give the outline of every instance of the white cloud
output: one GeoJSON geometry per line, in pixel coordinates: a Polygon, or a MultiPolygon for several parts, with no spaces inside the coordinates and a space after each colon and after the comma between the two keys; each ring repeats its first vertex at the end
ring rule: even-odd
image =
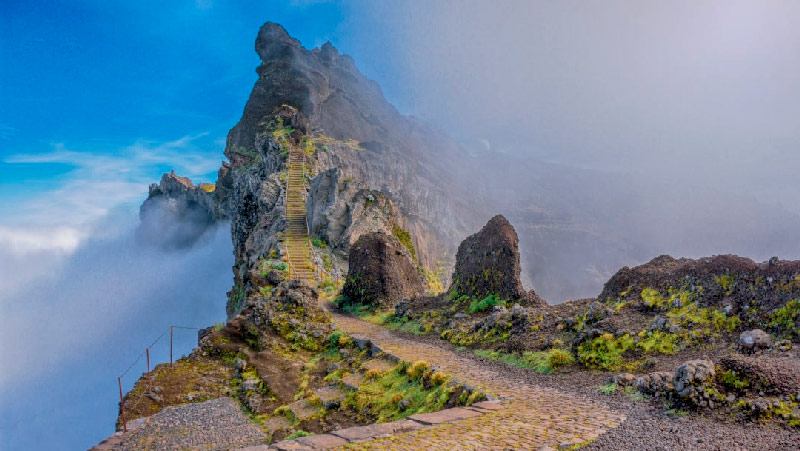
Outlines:
{"type": "Polygon", "coordinates": [[[51,250],[62,252],[70,252],[91,233],[93,223],[118,207],[134,209],[146,198],[149,184],[158,181],[162,173],[174,168],[177,173],[200,181],[213,179],[221,157],[216,138],[210,138],[206,132],[165,142],[139,140],[124,148],[111,152],[80,151],[72,150],[62,143],[55,143],[51,152],[40,154],[19,154],[6,157],[5,162],[10,164],[19,163],[36,164],[57,163],[69,165],[73,168],[56,179],[55,187],[25,200],[10,214],[0,219],[0,248],[17,253],[51,250]]]}
{"type": "Polygon", "coordinates": [[[67,227],[43,228],[36,229],[17,227],[9,227],[0,225],[0,247],[8,250],[16,254],[22,254],[33,251],[57,251],[69,253],[75,250],[81,240],[81,235],[77,230],[67,227]]]}

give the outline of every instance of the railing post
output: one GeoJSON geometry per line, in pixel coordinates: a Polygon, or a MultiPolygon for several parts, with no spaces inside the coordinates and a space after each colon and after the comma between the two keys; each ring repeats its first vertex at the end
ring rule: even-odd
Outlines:
{"type": "Polygon", "coordinates": [[[150,371],[150,357],[149,348],[150,347],[146,348],[147,362],[148,385],[148,393],[152,393],[152,379],[150,371]]]}
{"type": "Polygon", "coordinates": [[[122,388],[121,381],[121,377],[118,377],[118,381],[120,398],[120,404],[122,420],[123,428],[123,432],[127,433],[127,426],[126,421],[124,401],[122,388]]]}
{"type": "Polygon", "coordinates": [[[172,324],[170,327],[170,366],[172,366],[173,362],[173,331],[174,327],[172,324]]]}

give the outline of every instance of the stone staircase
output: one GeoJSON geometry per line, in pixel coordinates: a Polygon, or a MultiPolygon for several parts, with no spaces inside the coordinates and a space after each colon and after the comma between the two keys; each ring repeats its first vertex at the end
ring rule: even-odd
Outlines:
{"type": "Polygon", "coordinates": [[[302,147],[291,145],[287,166],[286,197],[285,215],[288,225],[284,233],[284,249],[288,258],[290,277],[294,279],[301,279],[314,287],[317,280],[306,217],[305,180],[305,154],[302,147]]]}

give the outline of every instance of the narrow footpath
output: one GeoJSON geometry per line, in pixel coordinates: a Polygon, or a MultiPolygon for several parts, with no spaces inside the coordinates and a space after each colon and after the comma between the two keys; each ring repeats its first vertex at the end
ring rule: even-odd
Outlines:
{"type": "Polygon", "coordinates": [[[547,388],[529,385],[489,368],[484,368],[443,348],[399,337],[389,330],[353,317],[331,312],[340,329],[348,334],[368,339],[382,349],[407,361],[424,360],[464,382],[506,400],[504,408],[487,414],[453,423],[395,435],[363,443],[348,445],[347,449],[459,450],[480,449],[569,449],[589,442],[622,423],[626,417],[599,403],[547,388]]]}

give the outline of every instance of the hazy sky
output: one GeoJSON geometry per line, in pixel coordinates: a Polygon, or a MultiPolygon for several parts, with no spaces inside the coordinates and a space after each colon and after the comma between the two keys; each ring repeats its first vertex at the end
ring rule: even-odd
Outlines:
{"type": "Polygon", "coordinates": [[[649,174],[665,179],[752,194],[764,200],[779,200],[787,207],[799,212],[800,171],[800,3],[794,1],[561,1],[556,2],[455,0],[430,2],[372,2],[355,24],[368,26],[377,17],[381,24],[368,29],[376,36],[368,45],[386,48],[386,68],[401,74],[396,82],[404,88],[402,106],[416,115],[436,121],[453,134],[465,140],[486,140],[492,148],[578,166],[649,174]]]}

